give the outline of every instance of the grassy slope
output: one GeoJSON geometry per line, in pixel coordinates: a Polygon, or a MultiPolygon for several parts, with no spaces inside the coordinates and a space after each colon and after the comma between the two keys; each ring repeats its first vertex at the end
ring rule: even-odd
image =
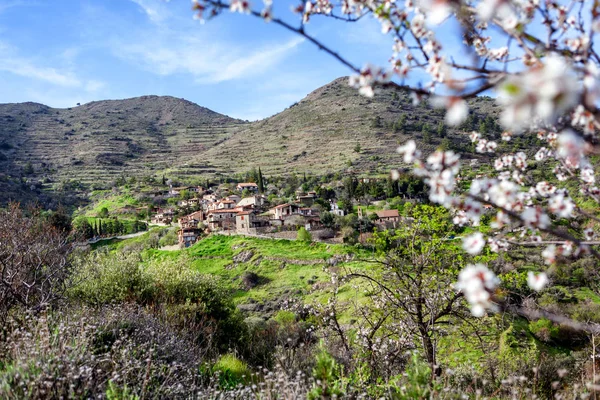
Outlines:
{"type": "MultiPolygon", "coordinates": [[[[197,271],[218,277],[233,293],[235,303],[243,307],[261,304],[260,308],[244,308],[260,315],[272,316],[278,311],[279,302],[288,299],[299,298],[306,303],[319,302],[324,304],[331,295],[330,275],[324,271],[327,259],[353,253],[357,259],[369,259],[371,255],[368,251],[345,245],[329,245],[321,243],[305,243],[296,241],[260,239],[240,236],[213,235],[188,249],[177,251],[146,250],[144,254],[145,259],[156,259],[181,258],[197,271]],[[262,283],[251,289],[244,288],[241,278],[245,272],[254,272],[262,278],[262,283]],[[250,261],[243,263],[234,263],[234,257],[245,251],[253,251],[250,261]]],[[[541,342],[531,331],[528,321],[519,318],[506,320],[506,316],[492,315],[488,318],[474,319],[468,323],[443,327],[445,333],[438,342],[438,357],[443,364],[451,368],[470,366],[476,369],[488,368],[487,361],[491,353],[503,360],[506,368],[524,358],[538,359],[542,353],[554,354],[561,353],[567,354],[570,350],[559,345],[541,342]],[[489,333],[481,338],[473,333],[473,325],[489,333]]],[[[348,302],[369,302],[368,298],[363,291],[347,285],[340,288],[338,297],[341,305],[348,302]]],[[[360,261],[339,262],[338,267],[346,267],[372,271],[377,267],[373,264],[360,261]]],[[[117,249],[143,242],[144,236],[109,244],[109,248],[117,249]]],[[[590,299],[598,303],[598,297],[587,288],[580,288],[573,294],[581,300],[590,299]]],[[[353,318],[349,311],[340,317],[342,323],[351,324],[353,318]]],[[[534,266],[524,265],[517,274],[523,274],[534,266]]]]}
{"type": "MultiPolygon", "coordinates": [[[[213,235],[188,249],[172,252],[152,250],[147,253],[151,257],[188,257],[192,267],[201,272],[217,276],[234,291],[235,302],[240,305],[249,302],[269,302],[300,295],[306,299],[321,299],[329,286],[329,276],[323,269],[327,260],[333,256],[354,253],[365,256],[364,252],[347,246],[318,243],[305,243],[296,241],[259,239],[241,236],[213,235]],[[245,272],[252,272],[261,277],[264,282],[247,291],[240,279],[245,272]],[[237,255],[251,250],[253,254],[251,261],[236,264],[232,259],[237,255]]],[[[351,267],[370,268],[364,263],[353,261],[337,264],[351,267]]]]}

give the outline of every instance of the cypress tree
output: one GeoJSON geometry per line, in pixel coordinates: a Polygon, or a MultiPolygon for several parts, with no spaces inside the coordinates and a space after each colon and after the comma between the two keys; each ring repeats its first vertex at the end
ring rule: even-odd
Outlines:
{"type": "Polygon", "coordinates": [[[258,173],[258,189],[259,193],[263,193],[264,191],[264,185],[263,176],[261,170],[261,169],[259,166],[258,173]]]}

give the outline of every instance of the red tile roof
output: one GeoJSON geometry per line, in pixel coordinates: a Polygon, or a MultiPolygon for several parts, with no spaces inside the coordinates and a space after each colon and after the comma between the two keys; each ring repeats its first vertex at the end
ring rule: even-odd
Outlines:
{"type": "Polygon", "coordinates": [[[398,210],[384,210],[380,211],[376,211],[377,216],[380,218],[386,218],[399,217],[399,213],[398,210]]]}

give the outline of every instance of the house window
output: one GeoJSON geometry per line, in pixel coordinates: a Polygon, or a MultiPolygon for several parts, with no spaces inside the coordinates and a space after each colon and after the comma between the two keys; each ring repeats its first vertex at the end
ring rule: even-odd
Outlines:
{"type": "Polygon", "coordinates": [[[244,220],[244,216],[241,216],[241,220],[244,220]]]}

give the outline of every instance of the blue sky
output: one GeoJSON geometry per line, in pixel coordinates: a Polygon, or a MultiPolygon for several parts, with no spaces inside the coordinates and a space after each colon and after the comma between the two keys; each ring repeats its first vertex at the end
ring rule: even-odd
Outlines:
{"type": "MultiPolygon", "coordinates": [[[[240,118],[254,120],[275,114],[303,97],[311,91],[350,71],[309,43],[277,26],[253,17],[226,12],[217,18],[202,24],[192,18],[190,0],[56,0],[0,0],[0,103],[34,101],[56,107],[66,107],[95,100],[125,98],[149,94],[170,95],[187,99],[221,113],[240,118]]],[[[384,65],[391,52],[391,40],[381,35],[377,22],[366,18],[357,25],[314,18],[307,28],[308,32],[335,48],[360,67],[366,61],[384,65]]],[[[289,19],[293,17],[289,10],[291,2],[276,1],[274,12],[289,19]]]]}

